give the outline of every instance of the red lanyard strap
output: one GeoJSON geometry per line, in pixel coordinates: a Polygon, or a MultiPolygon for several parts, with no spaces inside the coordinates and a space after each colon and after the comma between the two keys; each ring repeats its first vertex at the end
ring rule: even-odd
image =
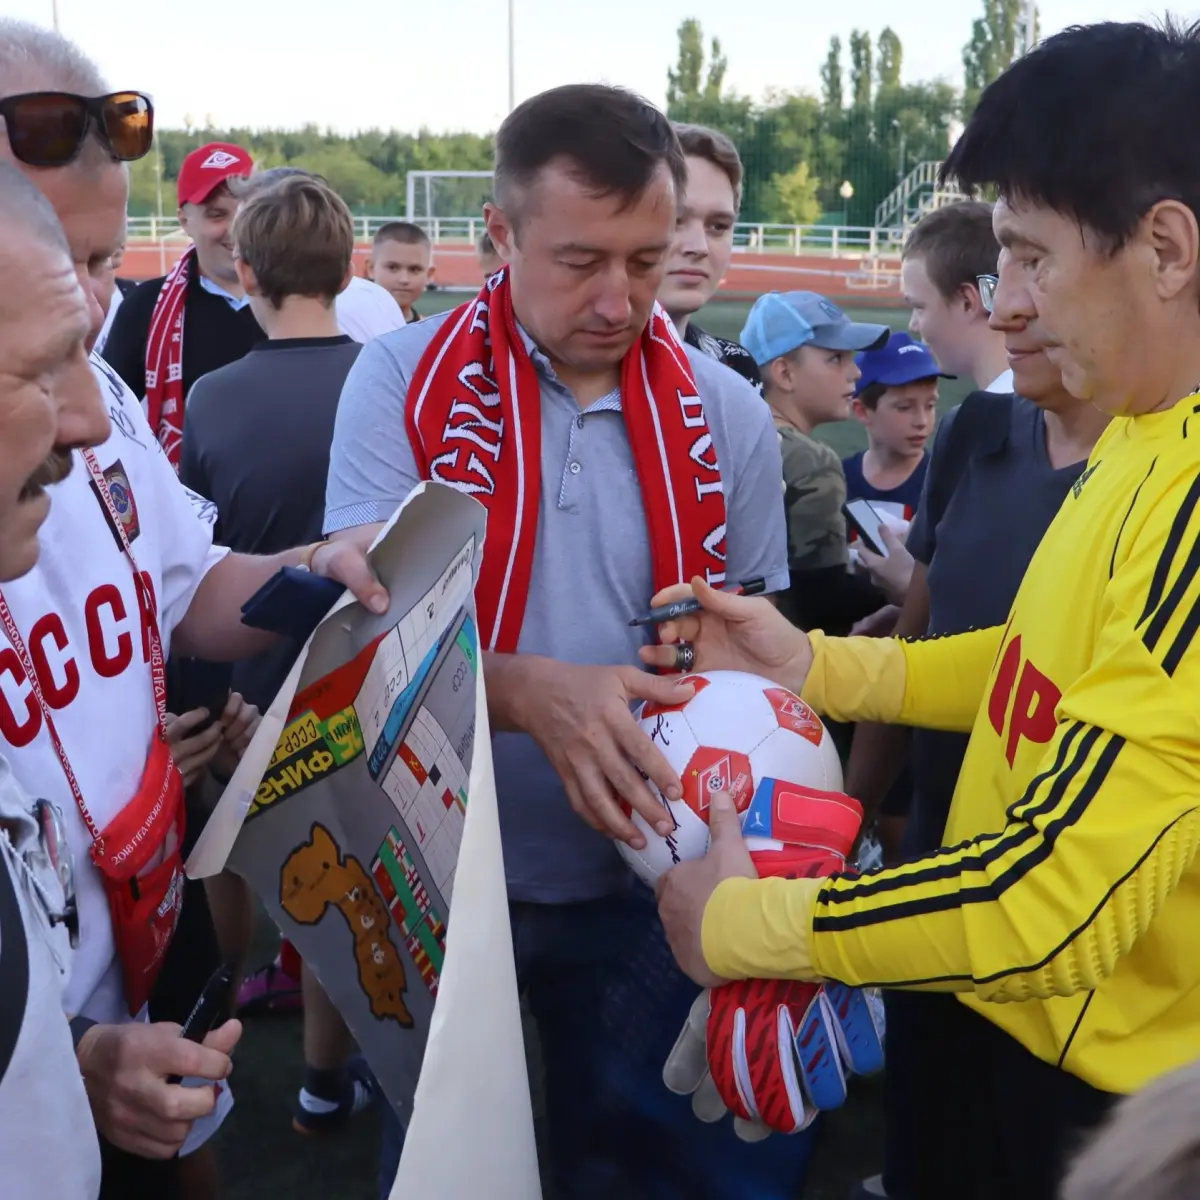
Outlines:
{"type": "MultiPolygon", "coordinates": [[[[105,477],[92,451],[84,448],[81,453],[132,569],[143,625],[148,639],[150,664],[159,729],[165,737],[166,699],[166,681],[165,664],[152,593],[139,569],[105,477]]],[[[97,849],[103,851],[103,839],[88,810],[80,787],[46,701],[30,655],[5,598],[0,589],[0,622],[28,680],[41,712],[49,736],[80,814],[97,849]]]]}

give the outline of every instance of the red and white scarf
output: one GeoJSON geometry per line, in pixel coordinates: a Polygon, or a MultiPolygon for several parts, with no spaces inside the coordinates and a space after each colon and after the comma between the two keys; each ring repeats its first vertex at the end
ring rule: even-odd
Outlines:
{"type": "MultiPolygon", "coordinates": [[[[408,390],[405,422],[421,476],[450,484],[482,501],[488,511],[487,541],[475,597],[482,644],[490,650],[511,653],[517,648],[532,571],[541,485],[541,421],[539,380],[513,313],[508,272],[492,275],[477,298],[451,313],[422,356],[408,390]]],[[[716,452],[684,348],[665,313],[656,304],[648,325],[622,361],[621,376],[622,409],[646,512],[656,590],[700,575],[716,586],[724,581],[726,510],[716,452]]]]}
{"type": "Polygon", "coordinates": [[[195,259],[195,247],[190,247],[165,277],[153,310],[146,344],[145,377],[146,410],[149,423],[174,470],[179,471],[184,418],[185,399],[182,372],[183,326],[187,289],[195,259]]]}

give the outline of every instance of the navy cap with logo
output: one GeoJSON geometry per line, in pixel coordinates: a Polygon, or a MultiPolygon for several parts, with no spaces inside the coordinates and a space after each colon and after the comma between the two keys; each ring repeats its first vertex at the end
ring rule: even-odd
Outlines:
{"type": "Polygon", "coordinates": [[[869,386],[877,384],[887,387],[899,387],[920,380],[938,378],[953,379],[957,377],[942,372],[934,356],[927,346],[914,340],[907,332],[893,333],[884,345],[856,355],[856,362],[861,372],[854,394],[859,395],[869,386]]]}
{"type": "Polygon", "coordinates": [[[822,349],[844,351],[864,351],[885,343],[890,331],[886,325],[853,322],[840,308],[815,292],[799,291],[786,293],[773,292],[761,296],[751,309],[739,340],[760,367],[805,345],[812,345],[822,349]]]}

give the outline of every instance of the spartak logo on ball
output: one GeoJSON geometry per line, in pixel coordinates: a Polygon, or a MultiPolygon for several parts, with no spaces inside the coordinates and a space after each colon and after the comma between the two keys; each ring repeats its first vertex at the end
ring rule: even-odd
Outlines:
{"type": "MultiPolygon", "coordinates": [[[[744,821],[761,782],[780,783],[784,793],[840,792],[842,785],[840,761],[829,734],[812,709],[797,696],[769,680],[737,671],[712,671],[682,677],[695,691],[686,703],[671,705],[647,703],[638,715],[640,725],[680,778],[684,792],[680,801],[669,801],[650,785],[675,825],[668,838],[660,837],[627,803],[622,805],[647,842],[641,851],[618,842],[619,850],[640,878],[651,884],[674,864],[704,855],[709,843],[708,817],[714,792],[729,792],[744,821]]],[[[743,830],[761,839],[762,829],[743,830]]],[[[784,819],[772,809],[772,823],[784,819]]]]}

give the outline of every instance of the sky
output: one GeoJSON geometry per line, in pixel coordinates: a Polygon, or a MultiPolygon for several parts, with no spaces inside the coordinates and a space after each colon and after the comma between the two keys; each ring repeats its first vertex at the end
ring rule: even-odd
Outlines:
{"type": "MultiPolygon", "coordinates": [[[[200,125],[293,128],[310,122],[344,132],[370,128],[492,131],[508,110],[508,0],[192,0],[131,7],[90,0],[57,0],[59,27],[97,61],[112,87],[141,89],[153,96],[161,126],[200,125]]],[[[940,77],[961,82],[961,51],[984,0],[855,0],[845,5],[798,0],[511,0],[514,11],[514,79],[516,100],[566,82],[599,81],[628,86],[663,105],[667,70],[675,61],[678,25],[690,16],[700,20],[707,37],[719,36],[729,63],[727,85],[757,98],[770,88],[819,90],[819,70],[831,36],[860,26],[875,35],[890,23],[904,44],[903,78],[908,82],[940,77]]],[[[1040,0],[1042,35],[1081,22],[1154,18],[1166,11],[1200,17],[1196,0],[1148,4],[1143,0],[1040,0]]],[[[2,0],[2,13],[51,26],[56,0],[2,0]]]]}

